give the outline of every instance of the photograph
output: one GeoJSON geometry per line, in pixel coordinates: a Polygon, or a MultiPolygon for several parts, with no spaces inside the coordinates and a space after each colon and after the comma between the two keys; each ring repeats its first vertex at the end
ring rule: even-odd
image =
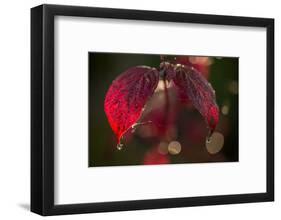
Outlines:
{"type": "Polygon", "coordinates": [[[90,52],[88,56],[89,64],[89,167],[137,165],[149,165],[195,163],[228,162],[239,162],[238,107],[239,87],[239,57],[227,57],[188,55],[152,54],[90,52]]]}

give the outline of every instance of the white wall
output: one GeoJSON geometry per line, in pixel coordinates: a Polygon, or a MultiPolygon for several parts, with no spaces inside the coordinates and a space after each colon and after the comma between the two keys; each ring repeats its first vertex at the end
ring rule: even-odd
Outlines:
{"type": "MultiPolygon", "coordinates": [[[[20,1],[1,1],[0,38],[0,52],[1,56],[0,63],[0,143],[0,219],[38,219],[38,216],[28,211],[29,207],[30,151],[30,12],[30,8],[44,2],[33,0],[20,1]]],[[[233,0],[229,1],[219,0],[206,1],[198,0],[194,1],[180,0],[163,1],[159,0],[141,0],[137,1],[127,0],[109,0],[105,1],[99,0],[93,1],[87,0],[83,1],[73,0],[64,1],[60,0],[54,1],[45,0],[44,3],[76,5],[87,5],[91,6],[125,8],[202,13],[265,17],[275,17],[276,59],[276,77],[275,82],[281,82],[279,73],[281,69],[279,62],[281,49],[279,40],[281,36],[281,15],[277,0],[257,1],[233,0]]],[[[272,203],[243,204],[171,209],[136,211],[94,214],[66,216],[60,218],[81,219],[144,219],[215,219],[275,219],[281,212],[281,192],[278,187],[280,185],[281,175],[279,169],[281,162],[279,158],[281,140],[280,135],[276,135],[276,181],[276,201],[272,203]]],[[[280,88],[279,84],[276,88],[276,134],[281,131],[281,109],[280,88]]],[[[51,217],[56,220],[59,217],[51,217]]]]}

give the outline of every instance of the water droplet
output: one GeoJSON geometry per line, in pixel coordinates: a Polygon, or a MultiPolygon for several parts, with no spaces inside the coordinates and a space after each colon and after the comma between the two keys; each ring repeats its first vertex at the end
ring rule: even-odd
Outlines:
{"type": "Polygon", "coordinates": [[[120,150],[122,150],[124,146],[124,144],[120,143],[117,145],[117,149],[120,150]]]}
{"type": "Polygon", "coordinates": [[[211,137],[207,137],[206,140],[206,144],[212,143],[211,142],[211,137]]]}
{"type": "Polygon", "coordinates": [[[216,153],[220,152],[224,145],[224,138],[223,134],[222,134],[218,132],[214,132],[211,136],[212,137],[207,137],[206,141],[206,145],[207,151],[211,154],[216,154],[216,153]]]}

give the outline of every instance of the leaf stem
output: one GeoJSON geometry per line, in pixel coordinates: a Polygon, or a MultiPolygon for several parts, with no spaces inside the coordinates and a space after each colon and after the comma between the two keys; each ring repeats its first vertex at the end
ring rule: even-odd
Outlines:
{"type": "Polygon", "coordinates": [[[168,140],[169,127],[168,122],[169,124],[170,118],[170,103],[168,91],[167,85],[168,81],[166,79],[166,74],[164,74],[163,79],[164,83],[164,87],[165,101],[165,123],[167,130],[166,128],[166,133],[165,135],[168,140]]]}

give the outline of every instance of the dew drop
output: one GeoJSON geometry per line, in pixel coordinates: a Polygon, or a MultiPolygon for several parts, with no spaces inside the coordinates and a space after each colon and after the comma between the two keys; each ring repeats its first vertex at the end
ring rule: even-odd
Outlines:
{"type": "Polygon", "coordinates": [[[215,154],[219,152],[220,152],[224,145],[224,138],[223,134],[222,134],[218,132],[214,132],[210,137],[207,137],[206,141],[206,145],[207,151],[211,154],[215,154]]]}
{"type": "Polygon", "coordinates": [[[122,150],[124,146],[124,144],[120,143],[117,145],[117,150],[122,150]]]}

